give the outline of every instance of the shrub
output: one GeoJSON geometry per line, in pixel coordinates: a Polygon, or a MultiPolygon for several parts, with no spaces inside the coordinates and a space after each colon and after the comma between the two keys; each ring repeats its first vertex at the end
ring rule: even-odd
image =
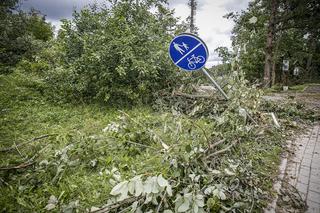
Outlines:
{"type": "Polygon", "coordinates": [[[176,69],[168,57],[167,48],[173,34],[177,30],[176,23],[177,20],[172,16],[172,11],[168,10],[160,1],[143,0],[135,3],[127,1],[119,1],[111,6],[111,8],[98,8],[94,6],[84,9],[79,13],[74,13],[73,20],[69,21],[65,20],[59,33],[57,41],[58,48],[61,52],[62,67],[67,70],[62,75],[68,75],[67,79],[63,77],[56,77],[60,73],[50,71],[48,79],[51,79],[50,75],[53,74],[55,79],[60,79],[64,85],[68,84],[75,94],[79,95],[82,99],[102,101],[108,103],[113,103],[117,104],[124,103],[129,104],[146,103],[152,99],[154,91],[173,85],[176,81],[175,76],[176,69]],[[150,8],[156,8],[156,12],[150,12],[150,8]]]}

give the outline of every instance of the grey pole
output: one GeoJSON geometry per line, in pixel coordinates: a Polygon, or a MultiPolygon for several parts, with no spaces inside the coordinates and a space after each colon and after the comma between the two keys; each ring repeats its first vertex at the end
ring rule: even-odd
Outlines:
{"type": "MultiPolygon", "coordinates": [[[[217,83],[210,75],[207,71],[207,69],[206,68],[202,68],[203,73],[207,76],[217,89],[219,90],[226,100],[229,100],[229,98],[219,85],[217,83]]],[[[250,115],[247,111],[246,109],[245,111],[250,120],[256,124],[258,123],[250,116],[250,115]]]]}
{"type": "Polygon", "coordinates": [[[226,100],[230,99],[229,98],[227,95],[221,88],[217,83],[210,75],[207,71],[206,68],[203,68],[202,70],[203,72],[210,80],[218,90],[219,90],[226,100]]]}

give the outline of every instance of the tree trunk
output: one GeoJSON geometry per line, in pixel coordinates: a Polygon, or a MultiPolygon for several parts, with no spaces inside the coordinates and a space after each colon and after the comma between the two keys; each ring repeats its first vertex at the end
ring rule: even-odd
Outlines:
{"type": "Polygon", "coordinates": [[[265,87],[270,87],[272,82],[271,75],[273,68],[273,52],[274,46],[273,48],[274,43],[275,33],[275,20],[277,12],[278,5],[278,1],[276,0],[271,0],[271,13],[268,26],[268,30],[266,48],[265,62],[264,71],[264,75],[263,82],[265,87]]]}
{"type": "Polygon", "coordinates": [[[275,85],[276,77],[276,64],[275,59],[273,59],[272,66],[272,70],[271,81],[271,85],[269,86],[271,86],[275,85]]]}
{"type": "Polygon", "coordinates": [[[316,48],[316,42],[313,36],[311,34],[310,36],[310,42],[309,55],[307,61],[306,69],[308,74],[309,79],[307,80],[311,81],[313,76],[312,62],[313,60],[313,53],[315,52],[316,48]]]}

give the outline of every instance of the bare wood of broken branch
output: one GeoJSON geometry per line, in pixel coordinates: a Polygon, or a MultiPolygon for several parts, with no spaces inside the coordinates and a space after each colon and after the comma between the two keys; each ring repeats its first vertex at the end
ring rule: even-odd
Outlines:
{"type": "Polygon", "coordinates": [[[36,162],[26,162],[22,163],[18,165],[10,167],[6,167],[0,168],[0,170],[12,170],[25,168],[30,166],[34,164],[36,162]]]}
{"type": "Polygon", "coordinates": [[[211,95],[207,95],[193,94],[189,94],[177,91],[174,91],[173,93],[173,97],[174,95],[179,96],[183,96],[185,97],[194,99],[195,98],[206,98],[210,99],[215,98],[211,95]]]}
{"type": "Polygon", "coordinates": [[[132,203],[136,201],[140,201],[142,198],[143,197],[132,197],[116,203],[105,206],[93,211],[89,211],[92,213],[103,213],[110,212],[116,210],[120,207],[124,205],[124,204],[128,204],[132,203]]]}
{"type": "Polygon", "coordinates": [[[34,159],[38,157],[40,153],[42,153],[48,146],[47,144],[45,147],[40,150],[28,160],[27,161],[14,166],[6,167],[0,167],[0,170],[12,170],[25,168],[30,166],[36,163],[34,160],[34,159]]]}
{"type": "Polygon", "coordinates": [[[212,144],[209,144],[208,148],[206,149],[204,153],[206,154],[207,153],[212,149],[221,144],[225,142],[225,139],[221,139],[223,140],[219,140],[219,141],[212,144]]]}
{"type": "Polygon", "coordinates": [[[207,159],[208,159],[214,156],[221,154],[225,152],[230,151],[230,150],[235,144],[235,142],[225,148],[217,151],[208,155],[206,158],[207,159]]]}

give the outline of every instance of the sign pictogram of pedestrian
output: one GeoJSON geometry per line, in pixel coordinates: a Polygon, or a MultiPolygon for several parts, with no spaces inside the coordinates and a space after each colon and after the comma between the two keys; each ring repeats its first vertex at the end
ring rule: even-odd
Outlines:
{"type": "Polygon", "coordinates": [[[182,69],[186,71],[195,71],[200,69],[204,67],[209,56],[208,49],[204,42],[198,37],[194,35],[185,33],[177,36],[171,41],[169,48],[169,54],[171,58],[175,65],[182,69]]]}

